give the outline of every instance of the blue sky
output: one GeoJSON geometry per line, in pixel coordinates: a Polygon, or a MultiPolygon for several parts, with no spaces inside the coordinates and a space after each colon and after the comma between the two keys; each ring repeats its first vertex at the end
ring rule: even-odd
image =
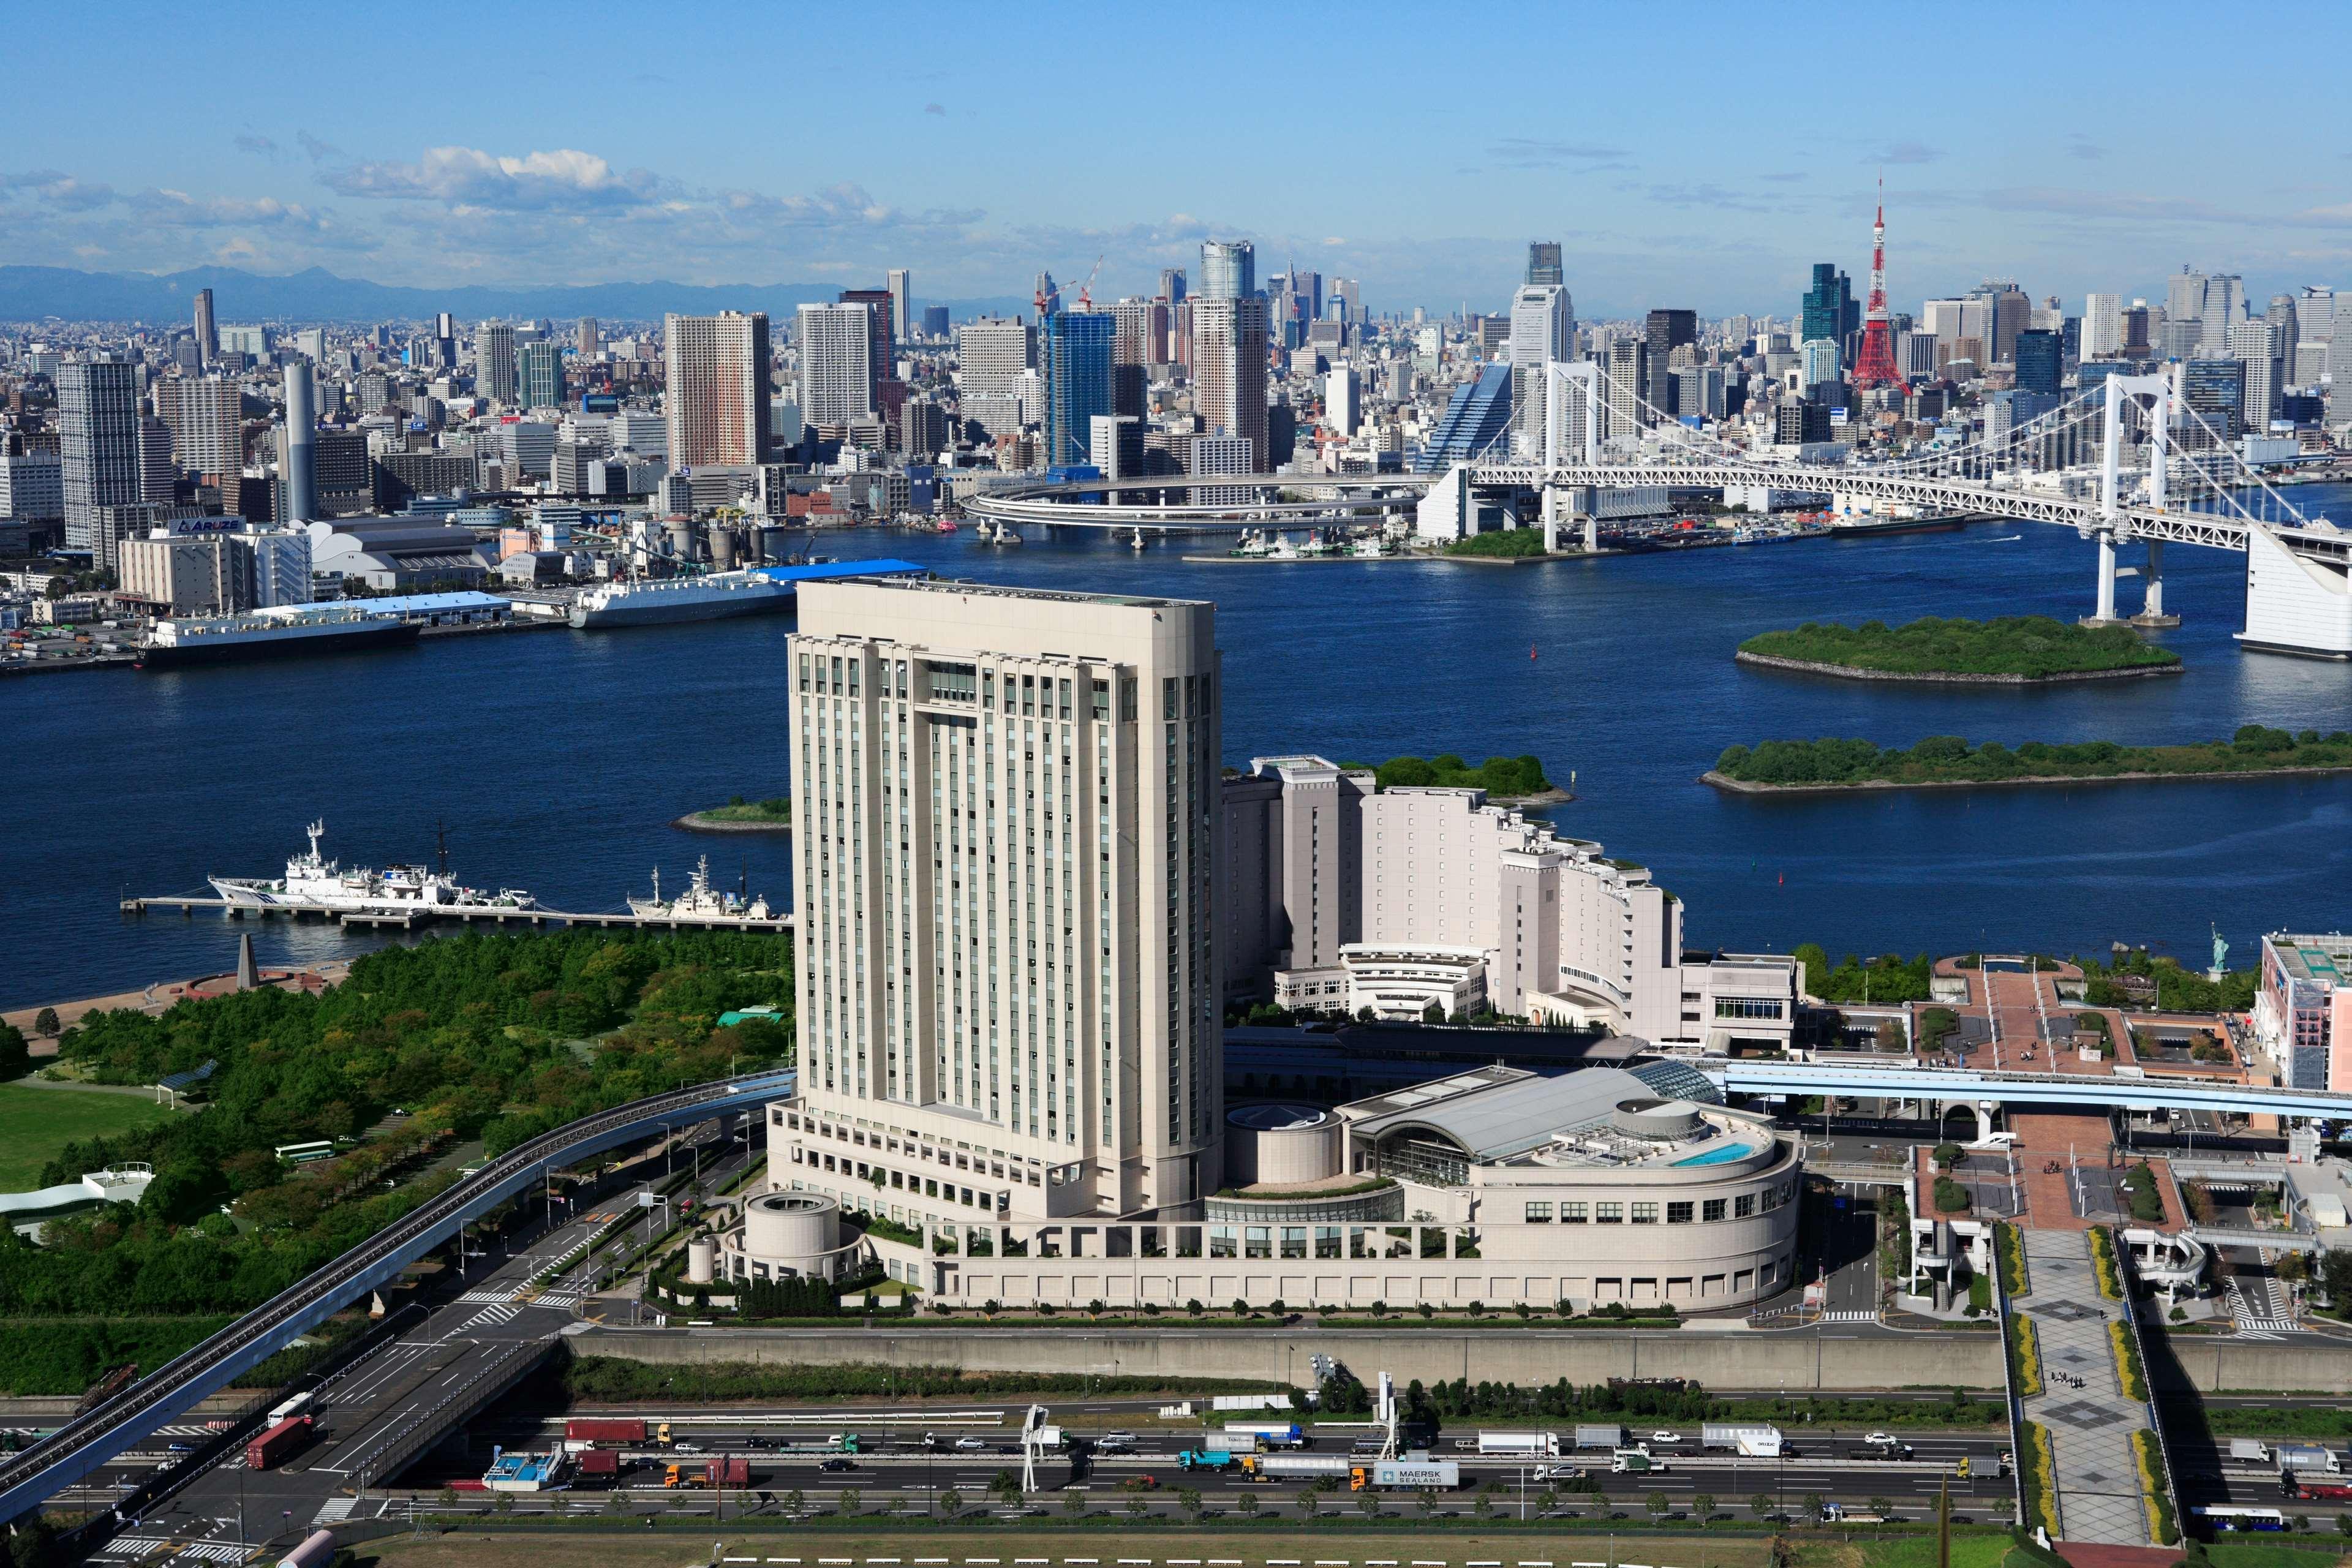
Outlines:
{"type": "Polygon", "coordinates": [[[1256,238],[1262,274],[1297,263],[1360,279],[1368,305],[1494,308],[1508,295],[1529,237],[1560,238],[1579,313],[1590,318],[1665,305],[1790,312],[1811,260],[1835,259],[1864,286],[1874,179],[1885,170],[1895,308],[1999,275],[2078,309],[2087,289],[2161,297],[2163,275],[2184,263],[2243,273],[2255,298],[2304,281],[2352,286],[2352,121],[2338,112],[2347,12],[2337,5],[2103,5],[1832,7],[1407,5],[538,5],[27,6],[7,24],[13,89],[0,108],[0,261],[157,273],[209,262],[416,285],[623,280],[878,283],[884,267],[908,265],[926,299],[1024,292],[1041,266],[1067,280],[1104,258],[1097,298],[1146,289],[1210,235],[1256,238]]]}

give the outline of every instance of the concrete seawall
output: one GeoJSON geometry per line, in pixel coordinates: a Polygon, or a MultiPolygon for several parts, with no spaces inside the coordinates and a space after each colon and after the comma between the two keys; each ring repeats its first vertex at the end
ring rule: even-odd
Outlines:
{"type": "Polygon", "coordinates": [[[2159,1390],[2177,1390],[2181,1375],[2196,1391],[2205,1394],[2287,1392],[2318,1394],[2352,1394],[2352,1345],[2325,1341],[2308,1345],[2279,1342],[2239,1342],[2229,1338],[2174,1334],[2168,1337],[2179,1375],[2158,1356],[2150,1370],[2159,1390]]]}
{"type": "Polygon", "coordinates": [[[1994,1333],[1618,1332],[1576,1331],[1401,1331],[1109,1330],[871,1330],[847,1328],[703,1332],[599,1328],[571,1339],[572,1353],[666,1364],[749,1363],[783,1365],[881,1364],[950,1366],[970,1372],[1029,1372],[1248,1380],[1307,1384],[1311,1354],[1330,1353],[1366,1378],[1381,1369],[1407,1380],[1591,1384],[1615,1378],[1685,1378],[1726,1390],[1853,1393],[1916,1388],[1997,1390],[2003,1384],[2000,1342],[1994,1333]]]}

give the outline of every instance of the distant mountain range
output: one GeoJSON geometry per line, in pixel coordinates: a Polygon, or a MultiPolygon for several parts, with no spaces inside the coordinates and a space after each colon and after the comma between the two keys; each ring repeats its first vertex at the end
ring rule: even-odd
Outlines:
{"type": "MultiPolygon", "coordinates": [[[[216,321],[386,321],[426,319],[444,310],[464,320],[594,316],[606,321],[652,321],[669,311],[709,314],[726,310],[766,311],[772,319],[789,316],[799,303],[835,300],[837,285],[790,284],[702,286],[656,280],[575,286],[408,288],[341,277],[317,268],[289,276],[268,276],[230,268],[199,268],[167,275],[93,272],[38,266],[0,266],[0,321],[27,322],[45,320],[188,322],[198,289],[215,289],[216,321]]],[[[1032,310],[1030,300],[1013,296],[947,300],[918,296],[917,306],[946,304],[955,317],[1032,310]]]]}

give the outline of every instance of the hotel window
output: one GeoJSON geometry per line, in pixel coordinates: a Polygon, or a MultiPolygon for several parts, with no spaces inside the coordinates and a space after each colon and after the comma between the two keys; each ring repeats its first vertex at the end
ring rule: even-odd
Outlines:
{"type": "Polygon", "coordinates": [[[1727,1200],[1718,1198],[1703,1201],[1702,1219],[1706,1222],[1722,1221],[1727,1215],[1727,1200]]]}
{"type": "Polygon", "coordinates": [[[1266,1258],[1272,1256],[1271,1227],[1263,1226],[1248,1226],[1244,1227],[1244,1257],[1251,1258],[1266,1258]]]}
{"type": "Polygon", "coordinates": [[[1745,1194],[1736,1196],[1734,1216],[1739,1218],[1752,1217],[1756,1212],[1756,1196],[1752,1194],[1745,1194]]]}
{"type": "Polygon", "coordinates": [[[1607,1225],[1622,1223],[1623,1205],[1618,1202],[1605,1201],[1595,1204],[1595,1223],[1607,1225]]]}
{"type": "Polygon", "coordinates": [[[1762,1194],[1764,1210],[1768,1212],[1774,1210],[1780,1206],[1784,1200],[1783,1190],[1777,1185],[1764,1190],[1762,1194]]]}
{"type": "Polygon", "coordinates": [[[1286,1258],[1305,1258],[1307,1255],[1307,1227],[1285,1226],[1282,1229],[1280,1240],[1280,1255],[1286,1258]]]}
{"type": "Polygon", "coordinates": [[[1666,1206],[1667,1223],[1675,1225],[1691,1224],[1694,1217],[1694,1205],[1690,1201],[1679,1202],[1669,1202],[1666,1206]]]}
{"type": "Polygon", "coordinates": [[[1531,1202],[1526,1203],[1525,1218],[1527,1223],[1551,1223],[1553,1216],[1553,1205],[1549,1202],[1531,1202]]]}
{"type": "Polygon", "coordinates": [[[1236,1245],[1235,1227],[1229,1226],[1210,1226],[1209,1257],[1229,1258],[1236,1256],[1236,1245]]]}
{"type": "Polygon", "coordinates": [[[1341,1255],[1340,1227],[1337,1226],[1319,1226],[1316,1227],[1315,1243],[1315,1256],[1319,1258],[1339,1258],[1341,1255]]]}
{"type": "Polygon", "coordinates": [[[1715,1001],[1715,1015],[1717,1018],[1750,1019],[1778,1019],[1782,1016],[1781,1004],[1776,999],[1750,997],[1717,997],[1715,1001]]]}
{"type": "Polygon", "coordinates": [[[1637,1202],[1632,1205],[1632,1223],[1639,1225],[1658,1223],[1659,1205],[1654,1202],[1637,1202]]]}
{"type": "Polygon", "coordinates": [[[1587,1205],[1580,1201],[1562,1202],[1559,1206],[1559,1219],[1562,1224],[1582,1224],[1587,1222],[1587,1205]]]}

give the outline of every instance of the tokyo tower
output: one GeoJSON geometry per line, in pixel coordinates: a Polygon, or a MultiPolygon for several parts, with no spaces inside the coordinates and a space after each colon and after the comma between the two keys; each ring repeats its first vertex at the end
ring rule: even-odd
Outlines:
{"type": "Polygon", "coordinates": [[[1874,225],[1874,249],[1863,343],[1852,380],[1858,390],[1891,385],[1900,393],[1908,389],[1895,364],[1892,351],[1885,286],[1883,178],[1880,182],[1881,197],[1874,225]]]}

